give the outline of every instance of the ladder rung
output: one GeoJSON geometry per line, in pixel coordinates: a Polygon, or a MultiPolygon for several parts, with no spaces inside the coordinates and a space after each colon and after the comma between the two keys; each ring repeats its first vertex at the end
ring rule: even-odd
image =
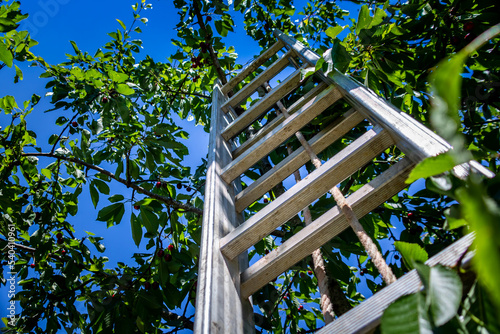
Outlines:
{"type": "MultiPolygon", "coordinates": [[[[245,298],[249,296],[273,279],[326,243],[350,226],[340,209],[336,206],[305,227],[242,273],[241,295],[245,298]]],[[[405,158],[351,195],[346,199],[359,219],[364,216],[398,192],[408,186],[405,182],[413,165],[409,159],[405,158]]]]}
{"type": "MultiPolygon", "coordinates": [[[[305,149],[301,146],[290,155],[284,159],[265,174],[246,188],[235,197],[236,201],[235,205],[238,212],[242,211],[260,197],[307,162],[310,158],[305,149]]],[[[326,128],[313,137],[309,142],[314,152],[317,154],[343,136],[365,118],[359,113],[351,109],[326,128]]]]}
{"type": "Polygon", "coordinates": [[[241,103],[245,99],[252,95],[258,88],[268,81],[274,77],[285,68],[289,65],[288,57],[289,57],[295,54],[291,51],[288,52],[262,72],[224,103],[221,107],[224,112],[228,112],[228,107],[234,107],[241,103]]]}
{"type": "Polygon", "coordinates": [[[226,94],[230,91],[246,78],[249,74],[253,72],[263,64],[281,49],[285,46],[282,41],[278,40],[275,44],[268,49],[257,58],[233,78],[225,85],[221,89],[224,94],[226,94]]]}
{"type": "MultiPolygon", "coordinates": [[[[420,291],[422,287],[422,283],[416,270],[414,269],[406,274],[391,285],[386,287],[353,309],[343,315],[317,332],[317,334],[338,333],[358,333],[362,331],[364,333],[370,333],[380,324],[380,320],[386,308],[400,297],[420,291]]],[[[454,267],[462,260],[464,255],[473,243],[474,238],[474,234],[472,233],[463,237],[428,260],[424,263],[429,266],[434,266],[438,264],[448,267],[454,267]]]]}
{"type": "Polygon", "coordinates": [[[320,114],[336,101],[340,99],[342,96],[335,86],[331,86],[322,92],[306,104],[298,111],[292,115],[271,132],[258,141],[251,149],[244,152],[224,168],[221,173],[221,177],[228,183],[232,181],[260,160],[267,155],[284,141],[320,114]]]}
{"type": "Polygon", "coordinates": [[[241,115],[226,128],[222,133],[223,139],[228,140],[236,136],[252,123],[273,105],[282,98],[300,85],[301,74],[300,69],[294,72],[282,82],[272,91],[241,115]]]}
{"type": "Polygon", "coordinates": [[[374,127],[326,162],[320,167],[242,224],[220,240],[221,251],[227,258],[232,259],[255,244],[264,237],[268,235],[275,229],[290,219],[302,209],[324,194],[331,188],[341,182],[380,153],[394,143],[388,132],[379,127],[374,127]]]}
{"type": "MultiPolygon", "coordinates": [[[[233,160],[251,147],[262,138],[274,129],[280,124],[284,121],[285,117],[280,113],[279,115],[261,129],[253,136],[238,147],[232,152],[233,160]]],[[[328,87],[324,82],[320,82],[320,83],[308,92],[298,100],[290,107],[288,111],[290,115],[294,113],[299,109],[312,98],[318,94],[322,91],[328,87]]]]}

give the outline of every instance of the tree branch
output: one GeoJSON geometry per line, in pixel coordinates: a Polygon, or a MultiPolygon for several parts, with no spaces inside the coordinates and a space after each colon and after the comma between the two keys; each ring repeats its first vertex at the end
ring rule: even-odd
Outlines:
{"type": "Polygon", "coordinates": [[[162,316],[165,320],[170,321],[182,321],[183,325],[183,328],[191,330],[193,330],[194,326],[194,322],[192,321],[188,318],[184,316],[179,315],[164,309],[162,313],[162,316]]]}
{"type": "MultiPolygon", "coordinates": [[[[227,80],[224,72],[221,67],[219,62],[217,56],[214,51],[211,42],[207,47],[208,50],[212,61],[219,79],[223,85],[227,83],[227,80]]],[[[207,31],[199,5],[198,0],[194,0],[193,3],[193,8],[199,24],[201,29],[205,32],[205,36],[207,36],[207,31]]]]}
{"type": "Polygon", "coordinates": [[[48,157],[62,160],[75,163],[86,167],[108,176],[129,187],[147,196],[158,200],[164,203],[169,206],[182,210],[186,212],[192,212],[201,215],[203,214],[203,210],[197,208],[190,205],[184,204],[170,198],[155,194],[135,184],[131,183],[130,184],[124,179],[114,175],[114,174],[100,167],[93,165],[81,160],[74,158],[57,155],[50,153],[23,153],[22,156],[35,156],[48,157]]]}

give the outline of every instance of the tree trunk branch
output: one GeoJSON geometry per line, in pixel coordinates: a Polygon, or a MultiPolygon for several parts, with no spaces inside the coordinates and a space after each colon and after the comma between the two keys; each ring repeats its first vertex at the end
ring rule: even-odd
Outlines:
{"type": "Polygon", "coordinates": [[[129,183],[124,179],[114,175],[114,174],[100,167],[75,158],[67,157],[50,153],[23,153],[22,156],[37,156],[53,158],[75,163],[76,164],[84,166],[88,168],[99,172],[110,177],[111,178],[147,196],[158,200],[173,208],[182,210],[186,212],[192,212],[196,214],[203,215],[203,210],[197,208],[177,201],[171,198],[162,196],[151,192],[133,183],[129,183]]]}

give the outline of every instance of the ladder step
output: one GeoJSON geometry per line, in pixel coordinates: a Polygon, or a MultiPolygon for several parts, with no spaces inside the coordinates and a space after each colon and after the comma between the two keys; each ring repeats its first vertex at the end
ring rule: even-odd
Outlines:
{"type": "Polygon", "coordinates": [[[227,101],[221,106],[222,110],[227,113],[229,107],[234,107],[240,104],[244,100],[250,96],[260,87],[266,82],[270,80],[276,76],[280,72],[289,65],[288,57],[294,55],[293,51],[289,51],[279,59],[279,60],[275,62],[260,74],[254,78],[251,82],[247,84],[227,101]]]}
{"type": "MultiPolygon", "coordinates": [[[[414,269],[403,276],[394,283],[378,292],[374,295],[317,332],[317,334],[350,333],[371,333],[379,324],[384,311],[389,305],[400,297],[420,291],[422,287],[422,283],[416,270],[414,269]]],[[[469,249],[473,242],[475,234],[471,233],[463,237],[428,260],[426,264],[430,266],[434,266],[438,264],[448,267],[455,267],[465,253],[469,249]]]]}
{"type": "MultiPolygon", "coordinates": [[[[284,159],[265,174],[242,191],[236,195],[236,211],[241,212],[247,207],[280,182],[302,166],[311,158],[302,146],[284,159]]],[[[314,152],[318,154],[334,142],[343,136],[363,120],[364,118],[358,111],[351,109],[326,128],[314,136],[309,142],[314,152]]]]}
{"type": "MultiPolygon", "coordinates": [[[[235,149],[232,153],[233,159],[237,157],[252,146],[275,128],[284,121],[285,117],[280,113],[277,117],[267,124],[254,135],[249,139],[235,149]]],[[[317,95],[322,91],[327,88],[327,84],[320,82],[319,84],[308,92],[298,100],[290,107],[288,111],[290,115],[294,113],[299,109],[312,98],[317,95]]]]}
{"type": "Polygon", "coordinates": [[[280,40],[277,42],[263,53],[239,73],[234,77],[225,85],[221,89],[224,94],[226,94],[236,87],[239,83],[243,81],[248,75],[256,70],[274,55],[281,49],[285,46],[280,40]]]}
{"type": "Polygon", "coordinates": [[[246,111],[230,124],[227,127],[222,133],[223,139],[228,140],[236,136],[250,125],[266,111],[274,105],[278,101],[300,85],[301,73],[300,69],[298,69],[289,76],[283,81],[272,91],[246,111]]]}
{"type": "Polygon", "coordinates": [[[325,110],[331,105],[342,97],[342,96],[335,86],[331,86],[322,92],[306,104],[282,123],[275,129],[258,141],[251,149],[246,151],[235,159],[222,170],[221,177],[228,183],[235,179],[268,154],[305,125],[311,121],[325,110]]]}
{"type": "MultiPolygon", "coordinates": [[[[326,243],[350,226],[340,209],[336,206],[302,229],[293,236],[242,273],[241,293],[243,298],[248,297],[270,281],[326,243]]],[[[381,204],[398,192],[408,186],[405,182],[414,164],[409,159],[405,158],[348,197],[347,201],[359,219],[381,204]]]]}
{"type": "Polygon", "coordinates": [[[374,127],[326,162],[319,168],[310,174],[275,200],[228,234],[220,240],[221,252],[231,260],[255,244],[285,222],[289,220],[305,207],[324,194],[330,189],[345,179],[391,145],[393,141],[388,132],[379,127],[374,127]]]}

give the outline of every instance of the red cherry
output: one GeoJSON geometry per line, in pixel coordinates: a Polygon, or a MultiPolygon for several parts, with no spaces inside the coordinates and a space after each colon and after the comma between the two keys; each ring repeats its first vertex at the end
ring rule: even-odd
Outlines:
{"type": "Polygon", "coordinates": [[[394,254],[394,259],[398,260],[400,257],[400,256],[396,254],[395,256],[394,254]]]}
{"type": "Polygon", "coordinates": [[[412,212],[410,212],[407,214],[407,218],[412,219],[414,218],[414,213],[412,212]]]}
{"type": "Polygon", "coordinates": [[[167,253],[166,255],[165,253],[164,259],[166,262],[170,262],[172,259],[172,255],[167,253]]]}
{"type": "Polygon", "coordinates": [[[61,251],[62,255],[65,255],[66,254],[66,250],[64,249],[61,251]]]}
{"type": "Polygon", "coordinates": [[[158,251],[157,254],[158,257],[163,257],[165,253],[164,254],[164,249],[163,251],[162,249],[158,251]]]}
{"type": "Polygon", "coordinates": [[[179,183],[176,185],[177,189],[181,189],[182,188],[182,184],[180,183],[179,183]]]}
{"type": "Polygon", "coordinates": [[[212,18],[211,16],[207,16],[207,22],[209,22],[213,19],[212,18]]]}
{"type": "Polygon", "coordinates": [[[110,100],[106,97],[103,97],[102,99],[102,103],[108,103],[109,101],[110,100]]]}
{"type": "Polygon", "coordinates": [[[283,298],[284,300],[288,300],[288,296],[285,295],[283,298]]]}
{"type": "Polygon", "coordinates": [[[56,235],[57,239],[62,239],[63,235],[61,232],[58,232],[56,235]]]}
{"type": "Polygon", "coordinates": [[[156,290],[157,289],[159,288],[159,283],[155,281],[152,285],[152,288],[156,290]]]}
{"type": "Polygon", "coordinates": [[[187,192],[190,192],[192,190],[191,187],[188,186],[186,189],[187,192]]]}
{"type": "Polygon", "coordinates": [[[307,275],[303,272],[301,272],[300,275],[301,278],[305,278],[306,276],[307,275]]]}
{"type": "Polygon", "coordinates": [[[452,36],[450,40],[450,44],[453,46],[457,46],[460,42],[460,38],[456,36],[452,36]]]}
{"type": "Polygon", "coordinates": [[[474,22],[470,21],[469,21],[465,23],[463,29],[466,32],[470,32],[474,29],[475,25],[474,22]]]}
{"type": "Polygon", "coordinates": [[[302,311],[303,310],[303,306],[301,305],[299,305],[298,308],[299,311],[302,311]]]}
{"type": "Polygon", "coordinates": [[[73,127],[77,127],[78,125],[79,124],[75,121],[73,121],[72,124],[73,127]]]}
{"type": "Polygon", "coordinates": [[[35,263],[31,263],[30,266],[31,268],[35,268],[35,263]]]}
{"type": "Polygon", "coordinates": [[[292,315],[291,314],[287,314],[287,319],[290,319],[288,320],[292,319],[292,315]]]}
{"type": "Polygon", "coordinates": [[[156,188],[161,188],[162,184],[159,180],[156,184],[156,188]]]}
{"type": "Polygon", "coordinates": [[[58,239],[57,241],[58,242],[56,243],[60,245],[64,243],[64,240],[62,239],[58,239]]]}
{"type": "Polygon", "coordinates": [[[150,290],[151,286],[152,285],[148,282],[147,281],[144,285],[144,286],[146,290],[150,290]]]}
{"type": "Polygon", "coordinates": [[[174,249],[175,248],[173,244],[171,244],[168,246],[168,250],[172,252],[174,249]]]}
{"type": "Polygon", "coordinates": [[[270,201],[266,198],[264,198],[263,202],[266,203],[268,203],[270,201]]]}
{"type": "Polygon", "coordinates": [[[140,208],[140,206],[136,205],[134,207],[135,210],[139,210],[140,208]]]}
{"type": "Polygon", "coordinates": [[[312,275],[313,273],[310,269],[308,272],[308,275],[312,275]]]}

